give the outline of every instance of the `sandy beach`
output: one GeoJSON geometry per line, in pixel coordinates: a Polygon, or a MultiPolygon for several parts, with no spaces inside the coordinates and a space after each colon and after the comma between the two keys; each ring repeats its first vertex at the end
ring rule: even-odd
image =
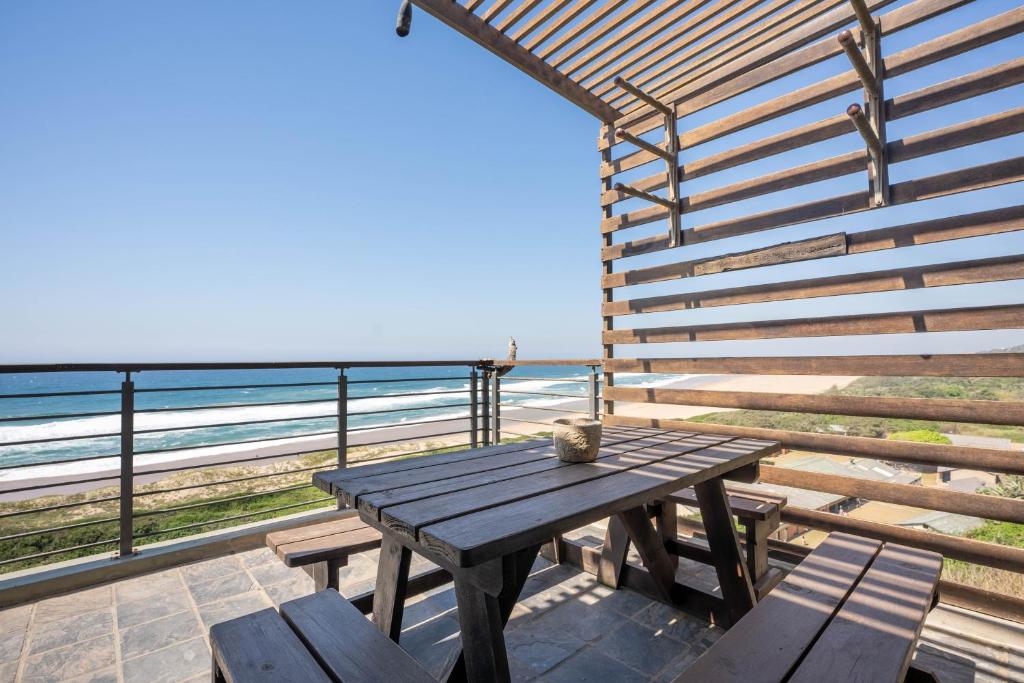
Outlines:
{"type": "MultiPolygon", "coordinates": [[[[297,454],[336,448],[336,438],[332,436],[290,438],[249,446],[205,447],[155,455],[135,456],[135,481],[140,484],[151,483],[174,474],[160,470],[225,465],[254,466],[292,458],[297,454]]],[[[118,473],[117,458],[109,458],[81,464],[72,476],[59,464],[47,464],[10,471],[10,477],[0,481],[0,501],[16,501],[51,495],[79,493],[116,484],[118,473]],[[72,477],[80,483],[61,483],[72,477]],[[44,489],[24,490],[46,484],[44,489]]],[[[423,424],[361,430],[348,433],[349,448],[365,446],[377,449],[386,447],[397,454],[438,447],[469,443],[469,417],[423,424]]],[[[841,376],[793,376],[703,375],[665,384],[662,388],[799,393],[811,394],[846,385],[858,378],[841,376]]],[[[567,413],[553,411],[587,411],[587,400],[570,400],[540,409],[502,406],[502,436],[531,434],[547,431],[546,425],[567,413]]],[[[659,405],[616,402],[616,413],[620,415],[683,419],[723,409],[694,406],[659,405]]]]}

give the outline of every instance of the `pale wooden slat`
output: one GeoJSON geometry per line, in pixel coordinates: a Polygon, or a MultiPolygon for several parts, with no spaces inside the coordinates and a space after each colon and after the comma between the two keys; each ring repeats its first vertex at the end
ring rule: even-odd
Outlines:
{"type": "Polygon", "coordinates": [[[787,394],[771,392],[720,391],[714,390],[619,387],[613,387],[605,390],[607,397],[612,400],[632,402],[754,410],[773,410],[816,414],[903,418],[920,420],[1009,425],[1024,423],[1024,403],[1013,401],[998,401],[841,395],[837,394],[787,394]]]}
{"type": "MultiPolygon", "coordinates": [[[[624,4],[627,0],[607,0],[603,5],[588,15],[582,20],[567,31],[550,45],[538,54],[543,60],[566,45],[615,11],[624,4]]],[[[571,18],[564,17],[557,22],[562,26],[550,27],[524,45],[533,52],[538,46],[544,43],[593,4],[593,0],[576,4],[570,12],[571,18]]]]}
{"type": "Polygon", "coordinates": [[[689,374],[722,374],[883,376],[932,377],[1024,377],[1024,353],[959,354],[911,355],[800,356],[784,357],[738,357],[611,359],[605,362],[605,372],[689,374]]]}
{"type": "Polygon", "coordinates": [[[602,305],[602,315],[622,315],[702,308],[856,294],[1024,279],[1024,256],[1013,255],[967,261],[818,277],[804,280],[785,281],[768,284],[706,290],[617,301],[602,305]]]}
{"type": "Polygon", "coordinates": [[[654,4],[654,0],[633,0],[635,1],[600,22],[587,25],[583,31],[576,31],[588,23],[583,21],[576,27],[538,53],[542,59],[548,60],[554,68],[558,69],[559,65],[579,54],[595,43],[614,31],[650,6],[654,4]],[[570,43],[578,36],[583,36],[574,44],[570,43]],[[565,51],[554,57],[564,47],[565,51]]]}
{"type": "Polygon", "coordinates": [[[760,482],[810,490],[826,492],[869,500],[966,515],[1021,524],[1024,520],[1024,500],[935,488],[935,487],[895,483],[798,470],[792,468],[762,465],[760,482]]]}
{"type": "Polygon", "coordinates": [[[512,39],[520,43],[528,36],[554,17],[554,16],[568,7],[573,0],[554,0],[547,5],[543,10],[539,12],[531,19],[511,34],[512,39]]]}
{"type": "Polygon", "coordinates": [[[800,337],[851,336],[927,332],[959,331],[1024,328],[1024,305],[1008,306],[986,306],[939,311],[925,310],[895,313],[880,313],[769,321],[612,330],[603,334],[605,343],[628,344],[789,338],[800,337]]]}
{"type": "Polygon", "coordinates": [[[1016,452],[998,449],[955,446],[821,433],[729,425],[672,419],[637,417],[610,414],[603,417],[605,425],[634,426],[697,431],[708,434],[716,434],[781,442],[784,448],[838,455],[856,456],[915,464],[977,469],[1012,474],[1024,474],[1024,460],[1016,452]]]}
{"type": "Polygon", "coordinates": [[[499,31],[506,32],[530,12],[538,6],[543,0],[522,0],[520,4],[494,25],[499,31]]]}

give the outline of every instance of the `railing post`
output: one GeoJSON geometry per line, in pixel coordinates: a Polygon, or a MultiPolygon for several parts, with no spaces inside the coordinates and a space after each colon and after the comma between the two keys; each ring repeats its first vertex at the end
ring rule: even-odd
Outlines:
{"type": "MultiPolygon", "coordinates": [[[[337,464],[339,468],[347,468],[347,439],[348,423],[347,390],[347,378],[345,374],[345,368],[338,368],[337,399],[337,464]]],[[[345,506],[339,500],[336,507],[340,510],[345,506]]]]}
{"type": "Polygon", "coordinates": [[[482,437],[483,445],[487,446],[491,445],[490,419],[490,392],[489,388],[490,380],[490,372],[485,369],[482,375],[481,405],[482,411],[481,419],[482,429],[482,437]]]}
{"type": "Polygon", "coordinates": [[[121,440],[120,463],[120,479],[119,502],[120,507],[119,556],[126,557],[133,554],[134,531],[133,527],[134,477],[133,467],[134,445],[134,388],[130,371],[125,371],[125,379],[122,383],[121,390],[120,434],[121,440]]]}
{"type": "Polygon", "coordinates": [[[469,390],[470,396],[470,444],[472,448],[478,447],[478,397],[477,393],[478,389],[478,372],[475,367],[470,370],[470,386],[469,390]]]}
{"type": "Polygon", "coordinates": [[[591,365],[588,380],[589,417],[596,420],[600,412],[599,402],[599,398],[597,366],[591,365]]]}
{"type": "Polygon", "coordinates": [[[500,378],[497,372],[493,372],[492,375],[492,434],[493,444],[501,444],[500,404],[501,400],[500,387],[500,378]]]}

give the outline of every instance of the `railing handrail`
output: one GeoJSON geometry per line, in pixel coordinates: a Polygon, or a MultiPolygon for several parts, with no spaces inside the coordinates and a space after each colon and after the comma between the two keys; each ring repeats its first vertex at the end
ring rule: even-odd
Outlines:
{"type": "Polygon", "coordinates": [[[0,374],[64,372],[94,372],[98,371],[129,372],[172,370],[235,370],[258,369],[330,369],[450,366],[489,367],[498,366],[556,366],[560,365],[601,366],[604,362],[600,359],[570,359],[510,360],[487,358],[464,360],[394,360],[372,361],[305,361],[233,362],[152,362],[130,363],[64,363],[42,364],[0,364],[0,374]]]}

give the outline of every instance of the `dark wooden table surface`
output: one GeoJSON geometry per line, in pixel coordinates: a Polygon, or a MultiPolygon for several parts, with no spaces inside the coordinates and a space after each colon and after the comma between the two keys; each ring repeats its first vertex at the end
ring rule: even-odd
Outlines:
{"type": "Polygon", "coordinates": [[[672,600],[676,568],[644,505],[679,489],[695,486],[724,600],[738,616],[753,606],[753,591],[732,522],[722,480],[743,470],[749,472],[759,459],[778,451],[778,443],[657,429],[619,427],[605,429],[598,459],[592,463],[561,463],[549,440],[521,442],[317,473],[313,483],[359,511],[361,518],[384,533],[374,601],[374,620],[383,631],[398,641],[412,551],[448,570],[453,576],[461,625],[462,653],[450,666],[448,680],[501,681],[509,678],[503,630],[542,544],[559,535],[609,517],[627,534],[666,600],[672,600]]]}

